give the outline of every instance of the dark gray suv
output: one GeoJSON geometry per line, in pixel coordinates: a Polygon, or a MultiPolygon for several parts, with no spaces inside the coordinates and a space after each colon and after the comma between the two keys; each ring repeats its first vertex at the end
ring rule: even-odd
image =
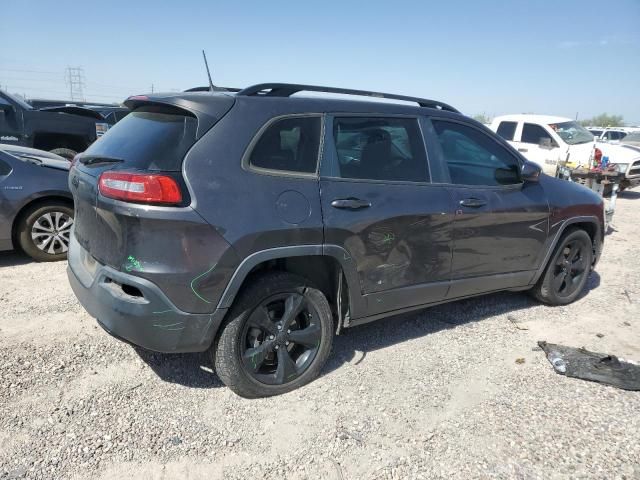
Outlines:
{"type": "Polygon", "coordinates": [[[235,392],[249,398],[284,393],[307,383],[318,375],[331,350],[333,335],[341,329],[427,306],[500,290],[531,291],[539,300],[554,305],[570,303],[578,296],[601,252],[604,234],[603,200],[584,187],[547,176],[491,131],[443,102],[372,92],[287,84],[261,84],[236,92],[194,92],[130,97],[125,104],[133,111],[78,157],[68,179],[75,202],[75,224],[69,252],[69,278],[74,291],[88,312],[111,334],[144,348],[164,352],[210,351],[219,377],[235,392]],[[347,99],[294,96],[305,91],[336,93],[347,99]],[[403,101],[354,101],[357,95],[403,101]]]}

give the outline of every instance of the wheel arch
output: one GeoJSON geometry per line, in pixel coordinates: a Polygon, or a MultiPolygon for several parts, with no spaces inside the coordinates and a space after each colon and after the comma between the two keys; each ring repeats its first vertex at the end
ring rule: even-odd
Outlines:
{"type": "Polygon", "coordinates": [[[22,205],[14,217],[11,230],[12,241],[14,248],[18,245],[17,240],[17,229],[20,222],[29,211],[42,205],[58,202],[73,209],[74,207],[73,198],[60,193],[52,193],[50,194],[44,194],[31,199],[22,205]]]}
{"type": "Polygon", "coordinates": [[[599,257],[604,234],[600,225],[598,218],[594,216],[582,216],[565,219],[556,233],[554,238],[541,265],[534,275],[531,284],[536,284],[544,272],[556,248],[558,243],[567,230],[571,228],[576,228],[584,230],[588,233],[592,241],[594,250],[593,262],[594,266],[599,257]]]}
{"type": "Polygon", "coordinates": [[[366,314],[366,305],[365,300],[362,296],[355,266],[351,257],[343,248],[337,246],[317,245],[304,245],[302,246],[280,247],[256,252],[249,256],[239,265],[223,293],[218,305],[219,309],[230,308],[237,294],[248,279],[263,270],[274,270],[285,271],[303,276],[311,281],[325,294],[332,308],[336,308],[347,298],[349,317],[355,318],[366,314]],[[342,297],[338,303],[338,292],[336,282],[342,274],[345,283],[342,297]]]}

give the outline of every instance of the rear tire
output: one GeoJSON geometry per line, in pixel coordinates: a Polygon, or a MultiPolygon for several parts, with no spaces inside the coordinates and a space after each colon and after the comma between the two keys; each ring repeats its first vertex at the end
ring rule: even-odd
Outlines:
{"type": "Polygon", "coordinates": [[[52,150],[49,152],[60,156],[70,161],[72,161],[75,156],[77,152],[71,149],[65,148],[57,148],[52,150]]]}
{"type": "Polygon", "coordinates": [[[40,262],[46,262],[62,260],[66,259],[74,214],[73,208],[64,204],[52,202],[35,206],[25,212],[18,222],[16,232],[18,242],[22,250],[33,259],[40,262]]]}
{"type": "Polygon", "coordinates": [[[314,287],[304,278],[284,272],[273,272],[255,277],[237,297],[217,341],[211,349],[216,372],[222,381],[237,394],[246,398],[257,398],[283,394],[309,383],[318,376],[331,351],[333,336],[333,320],[330,307],[323,293],[314,287]]]}
{"type": "Polygon", "coordinates": [[[590,273],[593,257],[593,247],[591,238],[586,231],[579,229],[573,229],[563,234],[542,276],[531,292],[534,297],[545,304],[557,306],[571,303],[579,296],[587,282],[590,273]]]}

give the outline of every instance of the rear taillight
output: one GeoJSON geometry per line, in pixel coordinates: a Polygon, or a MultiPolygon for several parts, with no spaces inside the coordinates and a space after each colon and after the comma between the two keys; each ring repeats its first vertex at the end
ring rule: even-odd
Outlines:
{"type": "Polygon", "coordinates": [[[178,204],[182,202],[182,196],[180,188],[178,184],[172,177],[160,174],[141,174],[121,172],[103,172],[99,179],[99,191],[103,196],[119,200],[130,202],[160,204],[178,204]]]}

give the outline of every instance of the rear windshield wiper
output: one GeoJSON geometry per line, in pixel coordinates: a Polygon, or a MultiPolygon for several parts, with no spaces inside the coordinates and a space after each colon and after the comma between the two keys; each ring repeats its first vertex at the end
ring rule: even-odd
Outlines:
{"type": "Polygon", "coordinates": [[[102,163],[122,163],[126,160],[114,157],[102,156],[94,155],[96,156],[85,156],[79,159],[79,162],[84,165],[88,165],[102,163]]]}

